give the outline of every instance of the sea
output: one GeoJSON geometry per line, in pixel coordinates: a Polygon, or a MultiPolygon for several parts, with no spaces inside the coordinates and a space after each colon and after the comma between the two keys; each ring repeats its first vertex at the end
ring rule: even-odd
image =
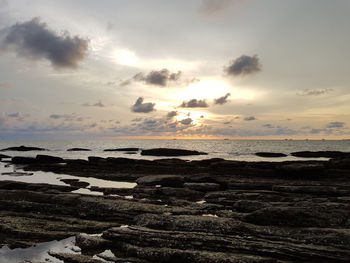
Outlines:
{"type": "MultiPolygon", "coordinates": [[[[126,148],[137,148],[141,149],[162,148],[173,148],[195,150],[208,153],[207,155],[201,155],[178,157],[179,158],[189,160],[195,160],[213,158],[221,158],[229,160],[250,161],[270,161],[277,162],[291,160],[328,160],[325,158],[299,158],[291,156],[290,153],[297,151],[341,151],[350,152],[350,140],[77,140],[73,141],[65,140],[0,140],[0,149],[15,146],[30,146],[44,148],[48,151],[30,151],[26,152],[6,151],[0,153],[11,156],[21,156],[34,157],[38,154],[43,154],[61,157],[71,159],[86,159],[90,156],[109,157],[119,157],[143,159],[151,159],[170,158],[168,157],[162,157],[142,156],[139,151],[133,154],[125,152],[106,152],[105,149],[126,148]],[[275,152],[284,153],[288,155],[287,157],[277,158],[265,158],[254,155],[257,152],[275,152]],[[92,150],[90,151],[66,151],[70,148],[84,148],[92,150]]],[[[122,188],[134,188],[136,184],[132,182],[120,182],[105,180],[89,177],[79,177],[63,174],[56,174],[48,172],[36,171],[32,173],[25,173],[20,165],[13,165],[9,164],[5,162],[0,163],[0,181],[8,180],[12,180],[30,183],[45,183],[57,185],[66,185],[61,179],[77,179],[90,183],[89,187],[78,189],[75,193],[100,195],[103,193],[93,190],[92,186],[122,188]]]]}
{"type": "Polygon", "coordinates": [[[159,140],[122,140],[100,139],[92,140],[0,140],[0,149],[15,146],[33,146],[47,149],[49,151],[11,152],[2,153],[12,156],[35,156],[38,154],[45,154],[67,158],[72,158],[87,159],[88,156],[113,157],[122,157],[144,159],[149,159],[166,158],[164,157],[157,157],[141,156],[139,151],[137,154],[130,155],[125,152],[105,152],[104,149],[120,148],[124,148],[128,147],[144,149],[157,148],[173,148],[195,150],[208,153],[208,155],[204,155],[180,157],[182,159],[192,160],[212,158],[221,158],[229,160],[252,161],[269,161],[300,160],[300,158],[289,156],[282,158],[263,158],[255,155],[256,152],[278,152],[288,154],[297,151],[350,151],[350,140],[226,140],[193,140],[185,139],[181,140],[177,139],[167,140],[163,139],[159,140]],[[85,152],[71,152],[66,150],[70,148],[86,148],[92,150],[85,152]]]}

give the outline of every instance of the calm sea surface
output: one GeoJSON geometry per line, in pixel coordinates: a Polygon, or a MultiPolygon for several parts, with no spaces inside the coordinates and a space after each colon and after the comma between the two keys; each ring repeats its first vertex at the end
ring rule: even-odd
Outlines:
{"type": "Polygon", "coordinates": [[[308,141],[304,140],[280,140],[219,140],[89,140],[73,141],[53,140],[49,141],[45,140],[24,140],[8,141],[0,140],[0,149],[13,146],[20,146],[20,145],[41,147],[50,150],[46,152],[6,152],[6,154],[13,156],[34,156],[37,154],[46,154],[68,158],[80,158],[85,159],[89,156],[95,156],[108,157],[106,156],[135,158],[154,159],[158,157],[148,157],[137,154],[129,155],[122,152],[104,152],[103,149],[131,147],[145,149],[163,147],[185,149],[203,151],[209,155],[182,157],[184,159],[202,159],[215,157],[233,160],[260,161],[265,160],[273,161],[292,160],[300,159],[290,156],[283,158],[263,158],[253,155],[257,152],[265,151],[266,152],[279,152],[288,154],[295,151],[321,151],[325,150],[350,151],[350,140],[321,140],[317,141],[311,140],[308,141]],[[87,148],[92,150],[88,152],[67,152],[66,149],[74,147],[87,148]]]}

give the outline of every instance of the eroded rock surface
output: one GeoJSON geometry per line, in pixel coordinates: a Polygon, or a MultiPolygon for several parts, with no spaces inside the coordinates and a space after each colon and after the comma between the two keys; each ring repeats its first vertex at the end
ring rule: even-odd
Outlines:
{"type": "Polygon", "coordinates": [[[107,249],[114,253],[109,262],[187,262],[191,263],[220,262],[350,262],[350,166],[346,157],[335,158],[328,161],[244,162],[215,159],[188,161],[179,159],[139,160],[124,158],[110,158],[90,157],[89,160],[65,160],[65,164],[45,163],[29,163],[25,169],[33,171],[42,170],[68,174],[134,182],[138,183],[137,187],[130,189],[100,187],[93,190],[104,192],[105,196],[91,196],[70,193],[75,187],[7,182],[0,183],[0,245],[26,246],[45,241],[77,235],[77,245],[81,247],[83,255],[52,254],[66,262],[97,262],[103,260],[93,255],[107,249]],[[80,233],[103,233],[102,236],[88,236],[80,233]]]}

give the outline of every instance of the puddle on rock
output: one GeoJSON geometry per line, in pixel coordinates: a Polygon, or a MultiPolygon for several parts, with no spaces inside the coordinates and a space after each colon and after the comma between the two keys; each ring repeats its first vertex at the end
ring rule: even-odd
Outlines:
{"type": "Polygon", "coordinates": [[[90,190],[91,187],[95,187],[122,188],[134,188],[136,185],[136,183],[124,182],[111,181],[105,180],[89,177],[80,177],[62,174],[57,174],[50,172],[35,171],[35,172],[26,173],[25,176],[16,176],[16,175],[24,173],[20,166],[9,165],[0,163],[0,181],[4,181],[6,180],[11,181],[15,181],[29,183],[43,183],[55,185],[70,185],[61,181],[61,179],[77,179],[81,181],[89,183],[89,187],[85,188],[81,188],[72,192],[77,193],[95,195],[103,195],[102,192],[90,190]]]}

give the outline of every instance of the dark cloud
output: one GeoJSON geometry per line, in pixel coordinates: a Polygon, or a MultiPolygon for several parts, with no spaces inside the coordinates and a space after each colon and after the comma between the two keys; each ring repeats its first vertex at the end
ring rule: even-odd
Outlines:
{"type": "MultiPolygon", "coordinates": [[[[178,81],[181,77],[181,70],[176,73],[172,73],[167,69],[161,69],[163,70],[156,71],[152,71],[149,73],[145,75],[146,74],[140,73],[136,74],[133,78],[134,81],[139,81],[149,85],[153,85],[165,87],[168,83],[170,81],[178,81]]],[[[127,80],[124,84],[130,84],[127,80]]]]}
{"type": "Polygon", "coordinates": [[[224,68],[226,74],[232,76],[244,76],[256,73],[260,71],[261,71],[262,66],[257,55],[251,56],[243,55],[238,58],[230,62],[229,66],[225,67],[225,70],[224,68]]]}
{"type": "Polygon", "coordinates": [[[192,118],[186,118],[180,121],[180,123],[184,125],[188,125],[192,124],[193,120],[192,118]]]}
{"type": "Polygon", "coordinates": [[[256,120],[256,117],[254,116],[247,116],[249,117],[245,117],[244,120],[247,121],[251,121],[256,120]]]}
{"type": "Polygon", "coordinates": [[[45,58],[50,61],[55,68],[73,68],[77,67],[78,63],[85,58],[88,47],[88,40],[75,36],[70,36],[68,32],[60,35],[48,28],[46,23],[41,22],[39,18],[35,18],[27,22],[18,23],[1,31],[4,36],[1,45],[5,50],[12,51],[21,56],[31,59],[36,60],[45,58]]]}
{"type": "Polygon", "coordinates": [[[199,12],[204,15],[215,15],[221,13],[226,10],[235,2],[237,2],[237,0],[202,0],[201,3],[200,7],[199,12]]]}
{"type": "Polygon", "coordinates": [[[178,112],[176,111],[171,111],[167,113],[166,117],[169,118],[169,119],[174,117],[177,116],[178,112]]]}
{"type": "Polygon", "coordinates": [[[330,122],[327,126],[327,128],[343,128],[345,127],[345,123],[343,122],[330,122]]]}
{"type": "Polygon", "coordinates": [[[312,90],[310,89],[306,89],[298,93],[297,94],[297,95],[302,96],[316,96],[323,95],[329,93],[333,91],[333,89],[329,88],[325,88],[327,89],[321,89],[317,90],[317,89],[312,90]]]}
{"type": "Polygon", "coordinates": [[[82,106],[87,107],[105,107],[105,105],[100,101],[97,102],[92,104],[88,103],[83,103],[82,106]]]}
{"type": "Polygon", "coordinates": [[[227,95],[214,99],[214,104],[220,104],[220,105],[224,104],[228,102],[228,97],[232,95],[229,93],[225,94],[227,95]]]}
{"type": "Polygon", "coordinates": [[[141,113],[148,113],[154,111],[155,103],[149,103],[151,102],[145,103],[143,103],[144,99],[145,98],[139,97],[136,101],[134,105],[131,108],[132,112],[141,113]]]}
{"type": "Polygon", "coordinates": [[[18,112],[15,113],[7,114],[8,117],[13,118],[17,118],[21,116],[22,115],[18,112]]]}
{"type": "Polygon", "coordinates": [[[75,121],[80,122],[84,121],[84,119],[83,117],[79,117],[74,113],[70,114],[52,114],[48,117],[51,119],[57,120],[61,120],[66,121],[73,122],[75,121]]]}
{"type": "Polygon", "coordinates": [[[205,100],[190,99],[192,100],[182,102],[182,105],[181,103],[180,107],[185,108],[204,108],[209,107],[209,106],[205,100]]]}

